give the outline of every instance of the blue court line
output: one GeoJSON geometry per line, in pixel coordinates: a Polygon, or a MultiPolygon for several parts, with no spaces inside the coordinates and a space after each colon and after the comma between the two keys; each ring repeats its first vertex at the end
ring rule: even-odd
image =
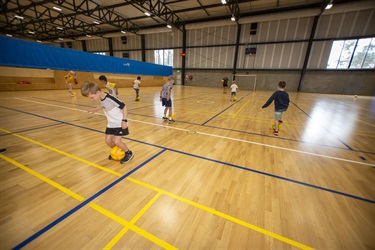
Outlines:
{"type": "Polygon", "coordinates": [[[60,125],[64,123],[62,122],[58,122],[58,123],[42,126],[28,129],[17,131],[11,133],[1,134],[0,136],[5,136],[19,133],[24,132],[32,131],[41,129],[50,127],[60,125]]]}
{"type": "Polygon", "coordinates": [[[127,173],[105,187],[87,199],[82,202],[78,205],[63,215],[46,226],[25,240],[13,248],[11,249],[20,249],[24,247],[37,238],[55,226],[67,218],[71,215],[76,212],[89,203],[104,193],[135,172],[160,155],[167,150],[165,149],[164,149],[159,152],[148,159],[127,173]]]}
{"type": "MultiPolygon", "coordinates": [[[[235,132],[243,133],[258,136],[266,137],[281,140],[296,142],[301,143],[305,143],[310,145],[323,146],[328,148],[344,150],[350,150],[356,152],[364,153],[369,154],[375,154],[375,152],[372,152],[357,150],[341,147],[332,146],[323,144],[312,143],[300,140],[292,139],[279,136],[278,137],[262,134],[255,133],[246,131],[230,129],[209,125],[205,125],[197,123],[182,121],[177,121],[180,123],[184,123],[193,125],[210,127],[212,128],[225,130],[235,132]]],[[[73,103],[66,102],[48,99],[44,98],[34,97],[33,98],[62,103],[78,106],[89,107],[93,108],[93,107],[81,104],[73,103]]],[[[128,112],[128,114],[136,115],[141,116],[160,119],[159,118],[159,117],[140,114],[132,113],[133,112],[128,112]]],[[[137,108],[129,109],[127,110],[133,110],[143,108],[141,107],[137,108]]],[[[155,106],[153,105],[148,105],[151,106],[155,106]]],[[[147,106],[142,106],[145,107],[149,107],[147,106]]],[[[302,112],[304,112],[303,109],[302,112]]]]}
{"type": "Polygon", "coordinates": [[[214,116],[212,117],[208,120],[202,124],[200,125],[204,126],[205,125],[212,120],[218,116],[222,113],[229,109],[230,108],[237,103],[241,101],[244,97],[243,97],[236,102],[232,104],[228,107],[223,110],[214,116]]]}
{"type": "MultiPolygon", "coordinates": [[[[334,136],[334,137],[350,150],[355,150],[352,148],[338,137],[336,136],[334,136]]],[[[289,102],[291,103],[306,115],[311,119],[313,118],[303,110],[297,105],[291,101],[289,102]]],[[[319,124],[323,129],[331,135],[333,134],[327,129],[323,126],[319,124]]]]}
{"type": "MultiPolygon", "coordinates": [[[[124,137],[124,139],[139,143],[150,146],[168,150],[174,152],[183,154],[197,158],[207,160],[213,162],[218,163],[232,167],[233,167],[247,171],[256,173],[274,178],[277,178],[286,181],[306,186],[336,194],[355,199],[371,203],[375,203],[375,201],[357,196],[338,191],[322,187],[307,183],[295,180],[280,176],[261,171],[243,167],[238,165],[233,164],[205,157],[188,153],[181,151],[165,147],[135,139],[124,137]]],[[[54,120],[56,119],[46,117],[39,115],[31,113],[10,108],[0,106],[0,107],[26,114],[46,119],[54,120]]],[[[101,133],[105,133],[102,131],[93,129],[78,125],[66,122],[61,122],[71,126],[78,127],[84,129],[101,133]]],[[[370,167],[375,169],[375,166],[370,167]]]]}

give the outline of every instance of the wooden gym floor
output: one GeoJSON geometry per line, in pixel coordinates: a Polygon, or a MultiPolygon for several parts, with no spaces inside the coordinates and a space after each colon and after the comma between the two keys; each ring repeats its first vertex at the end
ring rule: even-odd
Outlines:
{"type": "Polygon", "coordinates": [[[375,98],[301,93],[290,93],[291,102],[278,137],[272,134],[273,105],[266,109],[260,109],[272,92],[260,91],[240,91],[237,103],[229,103],[229,94],[223,94],[221,89],[175,86],[173,90],[173,104],[177,122],[169,125],[161,119],[163,110],[158,99],[160,88],[141,88],[141,102],[134,102],[134,89],[119,89],[121,99],[128,105],[130,135],[123,139],[136,156],[126,165],[107,160],[109,149],[104,142],[105,118],[102,113],[90,114],[86,110],[99,105],[79,95],[73,98],[65,91],[0,92],[0,147],[6,147],[8,151],[0,156],[0,249],[55,249],[212,249],[375,249],[375,98]]]}

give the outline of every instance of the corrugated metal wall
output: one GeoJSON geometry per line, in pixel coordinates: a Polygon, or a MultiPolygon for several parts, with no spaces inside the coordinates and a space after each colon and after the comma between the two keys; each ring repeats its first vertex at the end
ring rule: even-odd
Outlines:
{"type": "MultiPolygon", "coordinates": [[[[245,24],[241,26],[240,43],[238,52],[237,69],[279,69],[294,70],[302,69],[313,23],[313,17],[305,17],[282,20],[270,21],[258,23],[255,35],[250,35],[251,24],[245,24]],[[256,47],[256,55],[247,55],[244,50],[248,47],[256,47]]],[[[232,69],[234,65],[236,36],[238,27],[228,21],[228,26],[225,26],[187,30],[186,69],[232,69]]],[[[331,48],[333,39],[342,38],[369,36],[375,36],[375,9],[369,9],[321,16],[317,28],[307,69],[325,69],[331,48]]],[[[151,34],[145,35],[146,61],[154,63],[154,49],[174,49],[174,68],[181,68],[182,35],[181,31],[174,28],[171,32],[151,34]]],[[[123,44],[122,37],[111,38],[115,57],[123,57],[124,52],[129,53],[129,59],[142,60],[141,45],[141,36],[126,36],[127,42],[123,44]]],[[[86,40],[87,51],[92,52],[102,51],[109,53],[108,39],[101,39],[86,40]]],[[[73,42],[73,49],[82,50],[82,42],[73,42]]]]}

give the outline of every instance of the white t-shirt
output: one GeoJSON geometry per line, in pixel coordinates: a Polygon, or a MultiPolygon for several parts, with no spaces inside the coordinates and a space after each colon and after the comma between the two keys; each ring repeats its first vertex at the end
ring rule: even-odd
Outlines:
{"type": "Polygon", "coordinates": [[[107,126],[109,128],[117,128],[121,127],[122,123],[123,115],[123,111],[122,111],[125,106],[123,102],[109,94],[107,94],[101,102],[103,109],[108,121],[107,126]]]}
{"type": "Polygon", "coordinates": [[[134,80],[134,89],[139,89],[139,85],[142,83],[138,80],[134,80]]]}
{"type": "Polygon", "coordinates": [[[236,92],[238,88],[239,87],[235,84],[233,84],[229,87],[231,88],[231,92],[236,92]]]}

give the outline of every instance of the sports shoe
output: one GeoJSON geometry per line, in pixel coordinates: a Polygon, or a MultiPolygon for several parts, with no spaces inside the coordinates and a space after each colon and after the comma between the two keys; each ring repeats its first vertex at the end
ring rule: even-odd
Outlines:
{"type": "Polygon", "coordinates": [[[120,163],[123,164],[124,164],[130,161],[134,156],[132,152],[132,151],[129,150],[126,154],[124,158],[122,159],[121,159],[120,163]]]}
{"type": "Polygon", "coordinates": [[[168,121],[170,124],[175,122],[175,120],[170,120],[168,121]]]}
{"type": "Polygon", "coordinates": [[[274,130],[273,134],[277,136],[278,136],[278,131],[274,130]]]}
{"type": "Polygon", "coordinates": [[[163,117],[164,120],[168,120],[168,118],[167,117],[163,117]]]}
{"type": "Polygon", "coordinates": [[[282,120],[278,120],[278,121],[280,124],[284,122],[282,120]]]}
{"type": "Polygon", "coordinates": [[[109,155],[108,158],[108,160],[113,160],[113,159],[111,155],[109,155]]]}
{"type": "Polygon", "coordinates": [[[7,151],[6,148],[1,148],[0,150],[0,154],[5,153],[7,151]]]}

